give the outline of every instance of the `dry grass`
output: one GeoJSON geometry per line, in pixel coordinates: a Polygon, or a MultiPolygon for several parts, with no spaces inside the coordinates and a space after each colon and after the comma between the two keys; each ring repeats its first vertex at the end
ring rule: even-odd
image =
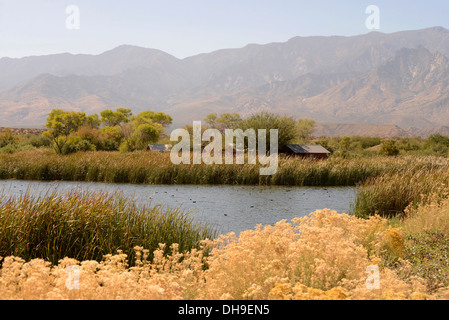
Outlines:
{"type": "Polygon", "coordinates": [[[434,195],[428,196],[426,201],[416,206],[410,206],[405,211],[405,217],[396,224],[403,229],[405,241],[405,253],[404,258],[408,260],[411,264],[411,268],[408,276],[412,275],[424,278],[427,282],[427,286],[432,292],[436,292],[441,289],[449,286],[449,203],[448,192],[446,188],[446,191],[441,191],[434,195]]]}
{"type": "Polygon", "coordinates": [[[437,231],[449,234],[449,190],[442,190],[437,194],[431,195],[428,200],[423,203],[421,203],[415,207],[413,206],[408,207],[405,211],[405,217],[401,223],[401,226],[406,233],[422,233],[426,231],[437,231]]]}
{"type": "Polygon", "coordinates": [[[448,288],[441,288],[436,292],[429,292],[424,279],[413,276],[406,278],[402,276],[410,270],[410,265],[400,259],[404,251],[402,231],[389,226],[388,221],[379,217],[372,217],[366,220],[328,210],[320,210],[304,218],[280,222],[273,226],[258,227],[244,232],[238,237],[233,234],[223,235],[213,241],[203,241],[203,249],[181,253],[176,245],[172,245],[170,255],[164,255],[165,249],[163,245],[155,251],[153,261],[148,259],[149,251],[136,247],[138,261],[134,267],[128,267],[125,254],[106,255],[103,262],[62,259],[56,267],[43,260],[25,261],[19,258],[9,257],[4,260],[0,276],[0,299],[198,299],[262,299],[332,299],[449,299],[448,288]],[[380,289],[370,289],[366,287],[367,266],[379,265],[380,289]],[[71,283],[71,274],[66,272],[68,267],[74,265],[79,268],[79,288],[67,287],[67,283],[71,283]],[[396,269],[390,269],[383,266],[384,257],[397,259],[396,269]],[[205,249],[212,249],[209,255],[204,255],[205,249]]]}

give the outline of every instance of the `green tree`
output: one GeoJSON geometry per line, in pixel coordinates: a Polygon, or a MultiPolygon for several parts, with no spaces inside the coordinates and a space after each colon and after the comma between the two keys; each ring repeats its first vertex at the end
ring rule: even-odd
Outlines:
{"type": "Polygon", "coordinates": [[[266,140],[267,142],[266,150],[269,151],[270,149],[270,130],[274,129],[278,130],[278,145],[279,149],[281,149],[295,139],[297,132],[296,121],[292,117],[280,116],[272,113],[262,112],[262,113],[254,115],[249,118],[242,121],[243,130],[253,129],[257,132],[258,130],[265,129],[267,136],[266,140]]]}
{"type": "Polygon", "coordinates": [[[123,108],[119,108],[118,107],[117,112],[122,114],[124,115],[126,119],[130,119],[133,116],[132,111],[131,109],[123,108]]]}
{"type": "Polygon", "coordinates": [[[120,134],[121,134],[123,138],[120,147],[120,152],[133,152],[135,149],[135,139],[133,135],[134,131],[134,127],[132,123],[128,122],[129,123],[124,123],[119,126],[120,130],[120,134]]]}
{"type": "Polygon", "coordinates": [[[158,141],[160,136],[172,122],[172,118],[168,115],[161,112],[146,111],[134,117],[130,109],[118,108],[117,111],[105,110],[101,112],[101,120],[97,114],[87,116],[82,112],[69,112],[62,110],[53,110],[47,118],[47,130],[44,134],[52,143],[56,151],[61,154],[66,154],[79,151],[102,150],[111,151],[118,150],[130,152],[140,149],[146,148],[149,143],[158,141]],[[104,125],[99,129],[100,124],[104,125]]]}
{"type": "Polygon", "coordinates": [[[130,109],[118,108],[117,111],[107,110],[105,110],[100,113],[101,117],[101,123],[106,126],[112,127],[125,123],[129,122],[132,116],[132,113],[130,109]]]}
{"type": "Polygon", "coordinates": [[[430,136],[429,136],[427,140],[427,144],[431,146],[434,145],[442,145],[448,147],[449,147],[449,137],[441,135],[442,134],[434,134],[430,136]]]}
{"type": "Polygon", "coordinates": [[[139,118],[143,118],[149,120],[150,120],[154,123],[160,124],[161,125],[165,128],[166,128],[171,125],[173,121],[172,117],[164,113],[160,112],[154,113],[156,112],[150,111],[146,111],[139,113],[137,117],[139,118]]]}
{"type": "Polygon", "coordinates": [[[85,125],[92,128],[97,129],[98,129],[101,124],[101,121],[98,115],[99,114],[94,114],[86,117],[85,125]]]}
{"type": "Polygon", "coordinates": [[[382,143],[379,152],[381,154],[389,156],[394,156],[398,155],[400,151],[397,145],[396,141],[392,140],[387,140],[382,143]]]}
{"type": "Polygon", "coordinates": [[[70,112],[58,109],[55,109],[48,115],[46,127],[49,129],[42,134],[48,138],[52,141],[53,146],[57,153],[63,154],[63,148],[65,144],[66,144],[70,134],[75,132],[85,123],[86,119],[86,114],[83,112],[70,112]]]}
{"type": "Polygon", "coordinates": [[[102,145],[102,149],[106,151],[115,151],[119,150],[119,148],[122,142],[123,137],[120,126],[116,126],[114,127],[104,127],[100,129],[100,137],[102,145]]]}
{"type": "Polygon", "coordinates": [[[314,120],[308,119],[298,119],[296,123],[296,128],[298,139],[300,143],[309,143],[311,139],[311,135],[316,126],[316,122],[314,120]]]}
{"type": "Polygon", "coordinates": [[[147,123],[142,124],[138,125],[133,134],[133,135],[135,139],[136,146],[135,144],[136,149],[145,149],[148,145],[149,143],[153,143],[158,141],[161,132],[158,126],[156,126],[153,124],[147,123]]]}
{"type": "Polygon", "coordinates": [[[123,139],[122,145],[120,147],[120,151],[125,152],[125,151],[130,152],[141,149],[145,149],[149,143],[157,142],[160,136],[165,130],[164,124],[167,125],[171,120],[170,116],[160,113],[159,114],[148,111],[149,112],[144,112],[133,118],[130,122],[122,123],[120,126],[123,139]]]}
{"type": "Polygon", "coordinates": [[[217,127],[217,123],[218,117],[217,113],[214,113],[207,115],[204,120],[205,123],[211,128],[215,128],[217,127]]]}
{"type": "Polygon", "coordinates": [[[218,126],[223,128],[224,129],[235,129],[240,127],[242,123],[242,119],[240,115],[237,113],[223,113],[220,118],[217,119],[217,122],[218,126]]]}
{"type": "Polygon", "coordinates": [[[444,136],[440,134],[435,134],[428,137],[425,147],[428,153],[440,156],[447,156],[449,153],[449,137],[444,136]]]}
{"type": "Polygon", "coordinates": [[[216,129],[223,133],[224,133],[226,129],[237,129],[242,128],[243,122],[241,116],[237,113],[224,113],[219,117],[215,112],[206,116],[204,120],[210,129],[211,128],[216,129]]]}
{"type": "Polygon", "coordinates": [[[340,151],[344,152],[348,152],[350,149],[351,142],[351,138],[347,136],[346,136],[342,138],[339,143],[339,147],[340,151]]]}

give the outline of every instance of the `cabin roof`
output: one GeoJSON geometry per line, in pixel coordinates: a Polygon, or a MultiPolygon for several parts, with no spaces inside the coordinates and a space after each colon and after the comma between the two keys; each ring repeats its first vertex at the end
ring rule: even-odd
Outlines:
{"type": "Polygon", "coordinates": [[[320,145],[297,145],[291,144],[286,146],[288,148],[295,153],[300,154],[329,154],[332,153],[320,145]]]}

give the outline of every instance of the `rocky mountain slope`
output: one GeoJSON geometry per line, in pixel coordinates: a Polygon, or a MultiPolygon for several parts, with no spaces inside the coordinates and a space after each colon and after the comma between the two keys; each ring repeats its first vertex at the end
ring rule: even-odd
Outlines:
{"type": "Polygon", "coordinates": [[[60,108],[94,113],[106,108],[129,107],[136,113],[148,109],[168,112],[179,126],[202,118],[210,112],[238,112],[245,116],[262,110],[304,118],[311,118],[320,123],[346,123],[397,126],[403,128],[414,128],[415,133],[429,127],[443,130],[449,123],[449,31],[439,27],[386,34],[376,32],[352,37],[296,37],[286,42],[261,45],[252,44],[239,49],[225,49],[180,60],[162,51],[124,45],[99,55],[78,55],[64,54],[16,59],[0,58],[0,126],[19,125],[42,125],[51,109],[60,108]]]}

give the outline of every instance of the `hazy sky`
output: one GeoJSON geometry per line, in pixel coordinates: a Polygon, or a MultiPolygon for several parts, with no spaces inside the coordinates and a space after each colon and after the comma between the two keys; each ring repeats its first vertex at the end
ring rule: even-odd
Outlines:
{"type": "Polygon", "coordinates": [[[405,30],[442,26],[449,29],[449,0],[370,0],[314,0],[310,1],[290,0],[139,0],[0,0],[0,57],[20,57],[64,52],[98,54],[123,44],[128,44],[163,50],[179,58],[226,48],[242,47],[250,43],[284,42],[295,36],[328,35],[341,35],[345,36],[368,33],[374,30],[367,30],[365,22],[369,15],[365,12],[368,5],[376,5],[380,11],[380,32],[388,33],[405,30]],[[69,30],[66,26],[66,20],[72,15],[65,12],[69,4],[79,7],[79,29],[69,30]]]}

